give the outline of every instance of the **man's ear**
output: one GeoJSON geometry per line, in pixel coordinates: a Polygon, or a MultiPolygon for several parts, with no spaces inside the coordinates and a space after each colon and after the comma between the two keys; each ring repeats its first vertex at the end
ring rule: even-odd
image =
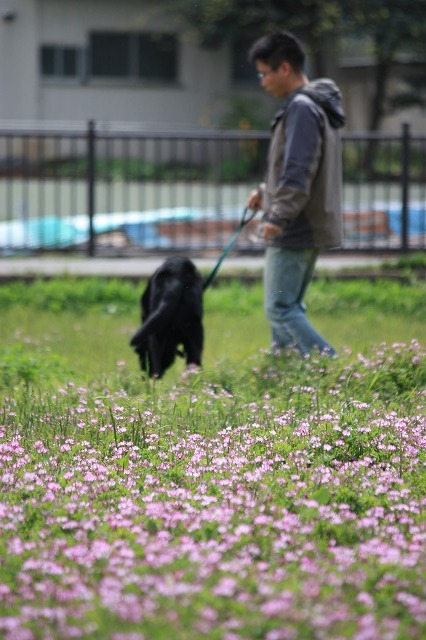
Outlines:
{"type": "Polygon", "coordinates": [[[292,69],[291,65],[286,61],[282,61],[284,62],[281,62],[278,68],[278,72],[279,71],[286,77],[287,77],[292,74],[292,69]]]}

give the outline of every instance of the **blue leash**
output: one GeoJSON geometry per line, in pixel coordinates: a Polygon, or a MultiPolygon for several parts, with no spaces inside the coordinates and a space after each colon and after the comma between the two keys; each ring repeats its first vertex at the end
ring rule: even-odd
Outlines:
{"type": "Polygon", "coordinates": [[[237,228],[229,241],[225,247],[217,263],[209,275],[206,279],[203,286],[203,290],[207,289],[210,285],[214,279],[223,261],[229,252],[239,235],[245,225],[253,219],[258,212],[255,209],[254,211],[250,210],[246,207],[243,212],[241,219],[237,228]]]}

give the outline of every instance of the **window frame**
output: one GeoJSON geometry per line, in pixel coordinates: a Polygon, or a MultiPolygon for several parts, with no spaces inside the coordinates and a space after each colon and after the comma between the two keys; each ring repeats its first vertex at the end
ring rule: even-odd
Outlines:
{"type": "Polygon", "coordinates": [[[44,43],[39,46],[39,71],[41,79],[45,82],[81,83],[84,78],[86,66],[85,63],[85,48],[80,46],[44,43]],[[73,73],[66,73],[66,63],[65,56],[71,52],[74,54],[74,63],[75,67],[73,73]],[[47,72],[45,60],[43,59],[46,54],[52,55],[53,68],[52,72],[47,72]]]}

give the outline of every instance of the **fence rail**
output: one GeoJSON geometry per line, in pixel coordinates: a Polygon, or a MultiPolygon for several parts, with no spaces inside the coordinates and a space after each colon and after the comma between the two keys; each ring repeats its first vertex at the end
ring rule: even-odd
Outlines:
{"type": "MultiPolygon", "coordinates": [[[[263,175],[269,132],[231,131],[150,132],[134,129],[116,129],[112,131],[90,122],[80,128],[51,130],[44,128],[0,129],[0,256],[28,253],[37,254],[49,251],[85,252],[89,255],[139,255],[162,251],[182,251],[197,254],[223,249],[238,224],[248,194],[263,175]]],[[[342,252],[417,251],[426,249],[426,135],[414,135],[405,123],[400,132],[392,134],[368,133],[343,134],[344,190],[344,241],[342,252]]],[[[262,249],[251,241],[253,226],[247,225],[235,246],[237,251],[256,252],[262,249]]]]}

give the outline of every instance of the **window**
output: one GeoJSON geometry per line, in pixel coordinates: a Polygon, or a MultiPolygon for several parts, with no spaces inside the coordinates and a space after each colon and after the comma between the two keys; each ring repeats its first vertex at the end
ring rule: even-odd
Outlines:
{"type": "Polygon", "coordinates": [[[178,49],[176,36],[171,34],[94,32],[90,36],[90,75],[94,78],[113,78],[153,80],[172,82],[177,80],[177,61],[178,49]]]}
{"type": "Polygon", "coordinates": [[[82,71],[83,55],[82,50],[77,47],[73,47],[52,45],[43,45],[40,50],[40,65],[42,78],[54,78],[75,79],[82,77],[82,71]]]}
{"type": "Polygon", "coordinates": [[[98,77],[128,77],[131,75],[130,62],[130,40],[127,35],[114,33],[96,33],[91,35],[90,42],[90,75],[98,77]]]}
{"type": "Polygon", "coordinates": [[[177,40],[175,36],[168,34],[140,34],[138,37],[138,74],[140,78],[144,78],[159,79],[167,81],[175,81],[177,77],[177,40]]]}

